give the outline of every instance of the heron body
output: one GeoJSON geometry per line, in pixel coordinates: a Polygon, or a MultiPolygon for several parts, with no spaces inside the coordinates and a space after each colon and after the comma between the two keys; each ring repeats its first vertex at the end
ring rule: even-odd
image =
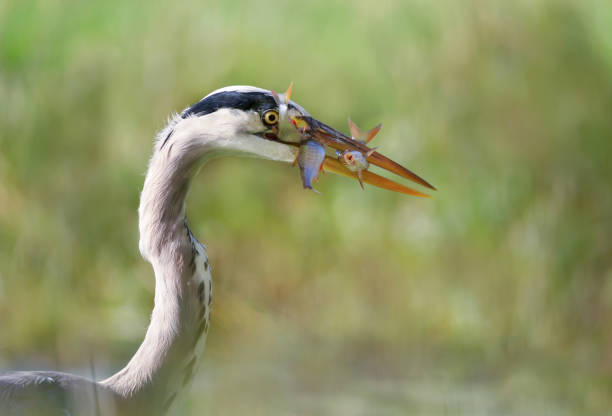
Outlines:
{"type": "MultiPolygon", "coordinates": [[[[268,90],[245,86],[232,86],[215,91],[181,113],[172,117],[167,125],[157,136],[141,195],[139,210],[139,249],[144,259],[151,263],[155,276],[154,308],[143,342],[124,368],[105,380],[96,381],[64,373],[44,371],[23,371],[0,374],[0,416],[47,415],[51,416],[82,415],[109,416],[142,414],[157,415],[165,414],[193,378],[202,355],[209,326],[213,290],[210,265],[205,246],[194,237],[188,226],[185,205],[192,179],[210,158],[231,155],[243,155],[290,163],[294,161],[298,152],[296,144],[297,130],[278,135],[279,108],[272,93],[268,90]]],[[[311,117],[304,109],[288,99],[284,111],[289,115],[311,117]]],[[[343,141],[350,144],[350,139],[343,137],[343,141]]]]}

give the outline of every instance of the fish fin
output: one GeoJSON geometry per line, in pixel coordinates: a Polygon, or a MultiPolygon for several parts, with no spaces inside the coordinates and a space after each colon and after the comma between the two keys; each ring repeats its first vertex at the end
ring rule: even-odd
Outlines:
{"type": "Polygon", "coordinates": [[[312,185],[309,185],[305,183],[303,183],[303,188],[306,189],[310,190],[317,194],[321,195],[321,192],[313,188],[312,185]]]}
{"type": "Polygon", "coordinates": [[[292,166],[293,167],[294,167],[298,164],[299,158],[299,154],[300,153],[296,154],[295,160],[293,161],[292,166]]]}
{"type": "Polygon", "coordinates": [[[369,143],[378,133],[381,129],[382,127],[382,123],[379,123],[377,126],[365,133],[365,137],[364,139],[365,143],[369,143]]]}
{"type": "Polygon", "coordinates": [[[350,131],[353,138],[353,139],[362,140],[363,135],[364,137],[364,133],[349,117],[348,122],[350,131]]]}
{"type": "Polygon", "coordinates": [[[376,152],[377,147],[375,148],[373,148],[366,153],[366,157],[370,157],[374,152],[376,152]]]}
{"type": "Polygon", "coordinates": [[[361,141],[367,143],[371,141],[378,133],[382,127],[382,123],[378,124],[377,126],[372,129],[368,131],[364,131],[360,128],[349,118],[348,122],[350,131],[353,138],[361,141]]]}
{"type": "Polygon", "coordinates": [[[293,85],[293,81],[292,80],[288,88],[285,93],[285,97],[287,104],[290,100],[290,98],[292,90],[293,85]]]}
{"type": "Polygon", "coordinates": [[[362,179],[362,171],[358,171],[357,174],[359,182],[361,186],[362,190],[365,190],[362,179]]]}

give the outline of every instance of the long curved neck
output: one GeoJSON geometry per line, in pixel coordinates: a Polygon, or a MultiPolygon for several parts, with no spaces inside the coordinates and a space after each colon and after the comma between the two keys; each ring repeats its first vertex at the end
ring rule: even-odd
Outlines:
{"type": "Polygon", "coordinates": [[[134,356],[125,367],[102,383],[141,408],[145,406],[156,411],[164,411],[171,405],[177,394],[191,380],[203,351],[208,328],[212,287],[208,258],[203,245],[195,239],[188,228],[185,213],[185,202],[192,179],[215,146],[195,146],[193,134],[187,129],[175,130],[180,120],[176,118],[159,135],[142,191],[139,210],[140,248],[142,256],[152,264],[155,274],[155,302],[150,324],[143,342],[134,356]]]}
{"type": "Polygon", "coordinates": [[[203,352],[206,335],[208,329],[212,288],[210,269],[205,247],[195,239],[188,228],[185,213],[185,202],[192,179],[206,161],[218,155],[239,154],[286,162],[294,161],[297,150],[292,147],[241,132],[237,127],[248,125],[251,116],[244,112],[221,109],[203,117],[173,118],[167,127],[158,134],[153,155],[151,159],[143,188],[139,210],[140,250],[143,257],[152,264],[156,278],[155,304],[151,317],[151,322],[144,339],[137,352],[123,369],[101,383],[125,398],[127,409],[147,410],[149,414],[164,413],[192,377],[203,352]]]}

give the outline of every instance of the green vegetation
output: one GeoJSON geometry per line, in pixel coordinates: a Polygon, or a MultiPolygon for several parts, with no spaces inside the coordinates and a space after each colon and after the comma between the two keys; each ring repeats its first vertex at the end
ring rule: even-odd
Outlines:
{"type": "Polygon", "coordinates": [[[365,129],[384,122],[374,144],[439,187],[432,200],[411,198],[360,185],[329,174],[317,185],[323,196],[302,190],[296,168],[256,160],[230,159],[211,162],[196,179],[187,208],[194,233],[209,246],[216,292],[207,355],[191,393],[176,414],[266,415],[270,414],[603,415],[612,411],[612,162],[612,4],[605,0],[425,2],[421,1],[203,2],[44,1],[10,0],[0,5],[0,368],[76,369],[87,376],[90,355],[100,376],[123,366],[143,337],[152,303],[153,281],[150,266],[139,257],[136,209],[153,137],[171,111],[179,111],[219,86],[250,84],[282,91],[294,80],[294,98],[317,117],[346,132],[348,115],[365,129]]]}

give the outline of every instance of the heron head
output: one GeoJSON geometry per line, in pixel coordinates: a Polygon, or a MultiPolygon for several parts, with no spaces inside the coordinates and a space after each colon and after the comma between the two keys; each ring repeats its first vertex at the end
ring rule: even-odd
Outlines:
{"type": "MultiPolygon", "coordinates": [[[[198,102],[184,110],[180,116],[185,129],[191,131],[202,148],[209,147],[209,154],[218,154],[229,153],[291,163],[296,160],[300,145],[306,137],[310,137],[322,144],[330,151],[323,165],[323,169],[361,180],[362,175],[348,170],[332,156],[336,150],[358,150],[366,154],[370,162],[384,169],[430,188],[435,189],[425,181],[405,168],[371,149],[363,141],[355,140],[312,117],[304,108],[290,99],[291,88],[284,94],[277,94],[272,91],[249,86],[230,86],[213,91],[198,102]]],[[[370,172],[363,172],[364,182],[394,191],[423,196],[427,195],[370,172]]]]}

